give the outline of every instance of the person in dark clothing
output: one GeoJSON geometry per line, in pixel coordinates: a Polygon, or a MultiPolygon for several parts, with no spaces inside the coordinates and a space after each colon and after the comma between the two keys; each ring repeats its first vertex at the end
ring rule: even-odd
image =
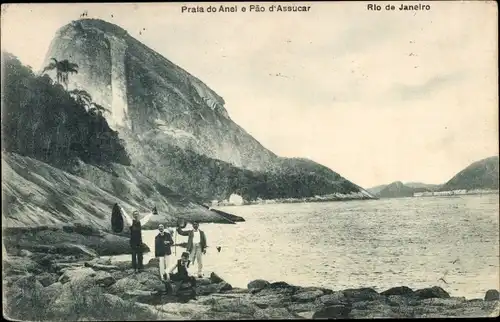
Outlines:
{"type": "Polygon", "coordinates": [[[200,225],[196,222],[193,222],[192,225],[193,229],[191,230],[183,231],[179,226],[177,229],[178,234],[184,236],[188,236],[188,241],[186,250],[190,253],[190,262],[194,263],[196,260],[198,267],[198,277],[201,278],[202,276],[203,263],[202,262],[202,255],[206,254],[207,242],[206,235],[202,230],[198,229],[200,225]]]}
{"type": "Polygon", "coordinates": [[[142,236],[142,226],[146,224],[150,220],[152,215],[156,215],[157,213],[155,209],[153,212],[149,213],[141,219],[138,211],[136,210],[132,213],[133,219],[126,213],[122,207],[120,207],[123,216],[130,228],[130,242],[132,258],[132,267],[135,273],[143,269],[143,259],[142,236]]]}
{"type": "Polygon", "coordinates": [[[168,279],[174,282],[175,288],[173,291],[173,295],[177,292],[183,283],[189,282],[193,288],[196,286],[196,280],[193,276],[189,276],[187,269],[190,263],[189,257],[189,253],[183,252],[180,259],[178,260],[176,264],[169,269],[169,277],[168,279]],[[172,272],[177,269],[177,273],[172,273],[172,272]]]}
{"type": "Polygon", "coordinates": [[[163,282],[166,278],[166,270],[170,267],[170,263],[171,247],[174,243],[170,232],[164,230],[164,227],[161,223],[158,228],[159,232],[155,239],[155,257],[159,259],[159,267],[160,277],[163,282]]]}

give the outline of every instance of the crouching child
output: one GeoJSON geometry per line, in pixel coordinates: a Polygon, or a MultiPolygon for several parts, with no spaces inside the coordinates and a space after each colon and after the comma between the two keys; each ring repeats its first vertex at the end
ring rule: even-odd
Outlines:
{"type": "Polygon", "coordinates": [[[182,285],[184,283],[190,283],[193,288],[196,286],[196,280],[194,276],[189,276],[187,268],[189,267],[190,262],[189,257],[189,253],[183,252],[180,258],[175,265],[170,268],[169,272],[168,279],[174,282],[174,288],[171,293],[175,295],[182,285]],[[176,269],[177,273],[173,273],[176,269]]]}

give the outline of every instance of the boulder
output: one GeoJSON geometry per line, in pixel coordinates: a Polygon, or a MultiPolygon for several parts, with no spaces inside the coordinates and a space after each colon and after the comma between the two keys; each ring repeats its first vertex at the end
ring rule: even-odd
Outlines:
{"type": "Polygon", "coordinates": [[[235,299],[228,298],[230,299],[221,299],[215,302],[211,307],[212,311],[217,312],[232,312],[241,314],[252,315],[258,310],[257,306],[250,302],[239,298],[235,299]]]}
{"type": "Polygon", "coordinates": [[[250,290],[260,290],[265,288],[269,286],[270,284],[269,282],[261,279],[256,279],[258,280],[254,280],[248,283],[247,288],[250,290]]]}
{"type": "Polygon", "coordinates": [[[85,267],[89,267],[95,270],[107,271],[111,271],[118,270],[119,268],[118,266],[114,265],[101,264],[93,262],[85,262],[84,265],[85,267]]]}
{"type": "Polygon", "coordinates": [[[212,282],[212,280],[208,278],[197,278],[196,280],[196,284],[199,285],[207,285],[211,284],[216,282],[212,282]]]}
{"type": "Polygon", "coordinates": [[[272,295],[279,294],[287,296],[291,298],[300,288],[299,287],[290,285],[284,282],[278,282],[276,283],[271,283],[270,285],[256,293],[256,296],[272,295]]]}
{"type": "MultiPolygon", "coordinates": [[[[407,313],[403,314],[400,307],[392,307],[386,304],[381,301],[367,301],[363,302],[354,303],[353,306],[356,304],[357,308],[353,307],[348,317],[350,319],[386,318],[409,317],[407,313]]],[[[406,308],[405,306],[401,308],[406,308]]],[[[410,311],[413,312],[413,309],[410,311]]]]}
{"type": "Polygon", "coordinates": [[[75,268],[64,270],[63,274],[60,276],[58,281],[63,284],[73,280],[81,280],[89,278],[87,277],[92,277],[96,275],[96,273],[93,269],[84,267],[80,267],[82,268],[75,268]]]}
{"type": "Polygon", "coordinates": [[[324,306],[339,305],[344,305],[348,303],[348,299],[345,297],[343,292],[341,291],[337,291],[330,294],[325,295],[318,297],[314,302],[318,305],[324,306]]]}
{"type": "Polygon", "coordinates": [[[305,311],[307,312],[303,312],[297,313],[298,316],[304,319],[310,320],[313,319],[313,318],[315,311],[305,311]]]}
{"type": "Polygon", "coordinates": [[[128,291],[131,290],[143,290],[150,291],[151,289],[145,286],[141,283],[135,278],[131,277],[126,277],[116,281],[115,283],[108,288],[108,292],[115,295],[122,296],[128,291]]]}
{"type": "Polygon", "coordinates": [[[292,300],[298,302],[308,302],[313,301],[317,298],[324,295],[323,291],[321,290],[313,290],[309,291],[305,291],[296,293],[292,296],[292,300]]]}
{"type": "Polygon", "coordinates": [[[21,249],[19,252],[19,256],[24,257],[30,257],[34,254],[28,250],[24,249],[21,249]]]}
{"type": "Polygon", "coordinates": [[[97,271],[94,277],[94,279],[97,285],[105,287],[109,287],[110,286],[116,282],[114,278],[110,273],[103,271],[97,271]]]}
{"type": "Polygon", "coordinates": [[[232,294],[248,294],[249,292],[249,290],[244,288],[237,288],[233,287],[231,291],[232,294]]]}
{"type": "Polygon", "coordinates": [[[45,287],[57,282],[58,281],[58,277],[57,275],[53,273],[44,272],[36,276],[36,279],[45,287]]]}
{"type": "Polygon", "coordinates": [[[313,312],[318,310],[322,308],[324,306],[320,304],[315,302],[306,302],[304,303],[293,303],[287,306],[288,310],[291,312],[297,313],[306,312],[313,312]]]}
{"type": "Polygon", "coordinates": [[[181,317],[192,317],[198,314],[205,313],[210,311],[210,306],[191,303],[168,303],[156,306],[156,310],[181,317]]]}
{"type": "Polygon", "coordinates": [[[22,276],[9,287],[4,289],[2,300],[4,307],[4,315],[5,315],[16,320],[35,320],[41,316],[44,317],[46,309],[49,305],[50,299],[43,290],[45,288],[36,280],[35,276],[22,276]]]}
{"type": "Polygon", "coordinates": [[[414,295],[414,291],[410,288],[405,286],[401,286],[397,287],[394,287],[380,293],[382,295],[386,296],[397,295],[408,296],[412,296],[414,295]]]}
{"type": "Polygon", "coordinates": [[[312,318],[315,319],[347,319],[351,310],[352,309],[348,306],[344,305],[331,305],[333,306],[328,306],[319,310],[315,312],[312,318]]]}
{"type": "Polygon", "coordinates": [[[13,287],[17,288],[16,289],[21,291],[21,293],[25,290],[34,290],[40,292],[43,290],[43,286],[36,278],[36,276],[30,275],[29,276],[25,276],[21,277],[13,283],[13,287]]]}
{"type": "Polygon", "coordinates": [[[489,289],[485,294],[484,300],[487,301],[497,301],[500,299],[500,295],[498,290],[493,289],[489,289]]]}
{"type": "Polygon", "coordinates": [[[442,306],[450,309],[462,307],[466,301],[467,300],[463,297],[459,298],[455,297],[453,298],[429,298],[421,300],[420,303],[425,305],[428,306],[442,306]]]}
{"type": "Polygon", "coordinates": [[[63,256],[55,254],[35,253],[32,254],[31,258],[38,263],[43,270],[49,272],[54,272],[54,274],[57,270],[55,266],[56,263],[59,259],[66,258],[63,256]]]}
{"type": "Polygon", "coordinates": [[[387,303],[391,306],[415,306],[419,304],[418,299],[414,297],[410,296],[400,295],[388,295],[386,301],[387,299],[387,303]]]}
{"type": "Polygon", "coordinates": [[[77,262],[53,262],[51,267],[51,271],[53,271],[59,274],[63,274],[67,269],[73,270],[74,269],[82,268],[85,266],[81,263],[77,262]]]}
{"type": "Polygon", "coordinates": [[[42,267],[35,261],[28,257],[9,256],[2,259],[3,265],[2,269],[3,269],[4,274],[9,275],[18,275],[35,274],[39,274],[43,272],[42,267]]]}
{"type": "Polygon", "coordinates": [[[277,307],[284,307],[292,303],[291,295],[276,293],[266,294],[262,294],[258,293],[251,296],[249,300],[260,308],[277,307]]]}
{"type": "Polygon", "coordinates": [[[212,272],[210,275],[210,281],[213,283],[217,283],[226,282],[221,278],[216,274],[216,273],[212,272]]]}
{"type": "Polygon", "coordinates": [[[43,292],[47,294],[47,295],[51,300],[52,301],[54,300],[62,293],[63,289],[63,284],[60,283],[60,282],[56,282],[44,288],[43,292]]]}
{"type": "Polygon", "coordinates": [[[229,291],[233,288],[232,287],[231,285],[225,282],[220,282],[222,283],[212,284],[208,284],[201,285],[197,284],[196,289],[196,294],[199,295],[208,295],[214,293],[218,293],[222,292],[229,291]]]}
{"type": "Polygon", "coordinates": [[[445,290],[440,287],[437,286],[433,286],[435,287],[420,289],[415,291],[415,296],[421,299],[434,298],[450,298],[450,296],[445,290]]]}
{"type": "Polygon", "coordinates": [[[262,309],[258,309],[253,315],[255,319],[268,319],[266,320],[273,319],[295,319],[299,318],[298,316],[292,313],[285,308],[275,308],[269,307],[271,308],[262,309]]]}
{"type": "Polygon", "coordinates": [[[283,281],[278,281],[280,282],[274,282],[269,285],[268,288],[273,289],[292,289],[295,291],[299,289],[299,287],[292,285],[289,284],[283,281]]]}
{"type": "Polygon", "coordinates": [[[363,301],[376,300],[380,299],[381,295],[379,294],[374,290],[370,288],[360,288],[358,289],[347,289],[343,291],[344,296],[350,301],[352,302],[363,301]]]}
{"type": "MultiPolygon", "coordinates": [[[[143,271],[139,273],[132,276],[136,279],[141,283],[150,289],[155,289],[164,284],[161,280],[158,272],[143,271]]],[[[159,288],[164,290],[163,286],[159,288]]]]}
{"type": "Polygon", "coordinates": [[[110,257],[106,258],[102,257],[97,257],[89,261],[86,262],[90,264],[108,265],[112,265],[112,258],[110,257]]]}

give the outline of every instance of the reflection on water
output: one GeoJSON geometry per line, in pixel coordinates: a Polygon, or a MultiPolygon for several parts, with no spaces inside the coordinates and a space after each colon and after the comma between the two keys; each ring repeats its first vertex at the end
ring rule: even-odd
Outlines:
{"type": "MultiPolygon", "coordinates": [[[[220,208],[223,210],[245,218],[246,222],[233,225],[202,224],[200,228],[206,232],[209,247],[204,258],[205,273],[215,271],[234,286],[245,287],[249,281],[259,278],[306,286],[322,286],[334,289],[342,289],[356,287],[372,287],[379,292],[391,287],[401,285],[417,288],[437,285],[442,287],[454,296],[465,296],[469,298],[482,298],[486,290],[499,287],[499,202],[498,195],[477,196],[410,198],[322,203],[266,205],[220,208]],[[216,246],[222,246],[221,253],[217,252],[216,246]]],[[[154,237],[157,231],[146,231],[144,235],[145,242],[154,250],[154,237]]],[[[177,236],[177,241],[187,241],[187,237],[177,236]]],[[[155,254],[145,254],[145,263],[155,254]]],[[[177,256],[184,250],[178,247],[177,256]]]]}

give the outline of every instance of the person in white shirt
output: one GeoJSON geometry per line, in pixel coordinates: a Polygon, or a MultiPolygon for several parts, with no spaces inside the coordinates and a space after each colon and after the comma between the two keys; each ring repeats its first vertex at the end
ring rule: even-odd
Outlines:
{"type": "Polygon", "coordinates": [[[178,226],[177,231],[180,235],[189,237],[186,249],[190,254],[190,259],[191,263],[197,262],[198,266],[198,277],[201,278],[202,276],[202,267],[203,269],[202,255],[206,253],[206,249],[207,245],[206,236],[204,232],[198,229],[200,224],[194,221],[192,225],[194,230],[184,231],[178,226]]]}
{"type": "Polygon", "coordinates": [[[146,224],[150,220],[152,216],[157,214],[156,207],[152,212],[147,214],[141,219],[138,211],[136,210],[132,212],[133,219],[128,215],[122,207],[119,207],[122,213],[125,220],[130,228],[130,242],[132,258],[132,267],[135,273],[143,269],[143,265],[142,230],[142,226],[146,224]]]}
{"type": "Polygon", "coordinates": [[[173,246],[174,242],[171,235],[170,231],[165,231],[164,227],[161,223],[158,228],[159,232],[155,239],[155,257],[159,259],[159,265],[160,277],[162,281],[167,280],[166,271],[170,266],[171,247],[173,246]]]}

